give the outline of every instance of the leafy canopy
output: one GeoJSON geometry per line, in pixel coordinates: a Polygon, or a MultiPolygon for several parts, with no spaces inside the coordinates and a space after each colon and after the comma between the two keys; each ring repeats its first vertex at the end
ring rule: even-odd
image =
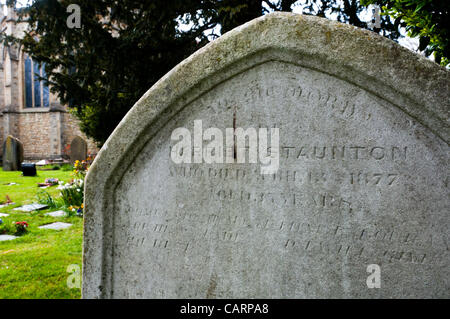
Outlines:
{"type": "Polygon", "coordinates": [[[427,57],[433,53],[436,62],[444,66],[450,65],[449,28],[450,1],[446,0],[363,0],[362,3],[366,5],[371,4],[379,4],[384,15],[388,15],[395,19],[395,26],[405,27],[410,37],[419,37],[419,50],[424,52],[427,57]]]}

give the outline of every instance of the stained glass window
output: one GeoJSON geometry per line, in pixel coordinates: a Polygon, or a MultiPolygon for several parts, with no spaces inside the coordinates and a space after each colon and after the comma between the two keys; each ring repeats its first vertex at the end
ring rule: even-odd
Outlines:
{"type": "Polygon", "coordinates": [[[26,57],[25,62],[25,89],[26,101],[25,105],[27,108],[32,107],[33,107],[32,88],[32,60],[28,57],[26,57]]]}
{"type": "MultiPolygon", "coordinates": [[[[43,88],[43,106],[45,107],[49,107],[49,89],[48,85],[44,82],[42,82],[43,88]]],[[[47,78],[47,76],[45,70],[45,62],[42,67],[42,76],[43,78],[47,78]]]]}
{"type": "Polygon", "coordinates": [[[34,106],[36,107],[40,107],[41,105],[41,82],[39,81],[40,75],[40,65],[34,61],[33,60],[34,82],[34,106]]]}
{"type": "Polygon", "coordinates": [[[25,107],[29,108],[34,107],[49,107],[49,87],[45,83],[45,81],[39,79],[42,77],[45,78],[47,77],[45,70],[45,64],[40,64],[29,57],[25,55],[24,69],[25,99],[25,107]]]}

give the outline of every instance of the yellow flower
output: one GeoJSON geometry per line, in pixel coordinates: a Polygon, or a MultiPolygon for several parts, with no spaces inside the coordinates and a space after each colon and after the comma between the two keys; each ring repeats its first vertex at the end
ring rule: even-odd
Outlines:
{"type": "Polygon", "coordinates": [[[81,208],[83,209],[84,208],[84,204],[81,204],[81,208]]]}

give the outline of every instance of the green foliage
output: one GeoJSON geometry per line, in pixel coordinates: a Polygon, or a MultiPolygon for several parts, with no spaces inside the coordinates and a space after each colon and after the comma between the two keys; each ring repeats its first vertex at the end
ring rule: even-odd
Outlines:
{"type": "Polygon", "coordinates": [[[38,203],[48,205],[50,209],[51,208],[57,208],[60,206],[47,191],[43,190],[39,190],[36,196],[37,198],[38,203]]]}
{"type": "Polygon", "coordinates": [[[83,212],[84,190],[84,180],[90,165],[91,158],[90,157],[86,160],[80,161],[76,160],[73,167],[69,165],[68,167],[73,168],[71,175],[74,179],[67,183],[61,182],[59,184],[60,193],[58,198],[56,199],[45,190],[38,191],[37,196],[37,201],[42,204],[48,205],[49,208],[58,209],[62,209],[68,212],[69,216],[82,216],[83,212]]]}
{"type": "Polygon", "coordinates": [[[449,21],[450,2],[447,0],[363,0],[363,4],[378,4],[382,9],[382,14],[390,16],[395,19],[395,25],[405,27],[410,37],[419,37],[419,50],[423,51],[428,56],[434,53],[435,61],[444,66],[448,66],[450,62],[449,31],[449,21]]]}
{"type": "Polygon", "coordinates": [[[20,236],[26,233],[28,229],[29,225],[26,221],[21,221],[15,222],[17,221],[10,222],[8,219],[6,222],[1,219],[0,220],[0,235],[5,235],[3,234],[20,236]]]}
{"type": "Polygon", "coordinates": [[[83,188],[79,186],[80,180],[78,180],[78,183],[66,183],[65,188],[60,191],[59,197],[55,198],[51,195],[43,190],[37,193],[38,203],[48,205],[50,209],[60,209],[66,211],[69,217],[76,216],[82,216],[83,212],[83,203],[84,197],[83,188]]]}
{"type": "Polygon", "coordinates": [[[68,172],[66,171],[71,171],[73,170],[73,166],[69,164],[63,164],[61,167],[61,171],[68,172]]]}
{"type": "Polygon", "coordinates": [[[26,222],[24,221],[14,222],[15,230],[14,236],[15,235],[20,236],[24,234],[28,231],[29,224],[26,222]]]}
{"type": "Polygon", "coordinates": [[[64,205],[64,206],[68,207],[73,206],[81,207],[83,203],[84,195],[83,184],[83,180],[73,180],[75,181],[71,184],[69,183],[64,186],[65,187],[61,189],[61,199],[64,205]]]}
{"type": "Polygon", "coordinates": [[[16,228],[13,222],[8,222],[1,220],[3,221],[1,225],[0,223],[0,235],[6,234],[10,235],[14,235],[16,232],[16,228]]]}
{"type": "Polygon", "coordinates": [[[88,157],[88,159],[82,161],[76,160],[73,167],[73,171],[72,175],[77,179],[84,180],[88,170],[90,166],[90,164],[93,159],[90,157],[88,157]]]}

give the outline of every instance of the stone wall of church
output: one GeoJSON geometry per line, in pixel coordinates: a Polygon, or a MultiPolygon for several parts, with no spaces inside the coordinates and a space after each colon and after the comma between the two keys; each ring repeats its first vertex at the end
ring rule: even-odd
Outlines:
{"type": "MultiPolygon", "coordinates": [[[[2,156],[3,148],[3,144],[4,140],[2,132],[0,132],[0,156],[2,156]]],[[[0,116],[0,123],[2,123],[2,116],[0,116]]]]}
{"type": "Polygon", "coordinates": [[[48,156],[54,155],[51,149],[51,144],[50,127],[52,124],[50,120],[50,113],[46,112],[41,113],[26,113],[16,114],[19,125],[19,136],[16,137],[23,143],[24,149],[24,157],[28,159],[38,159],[45,158],[48,156]],[[47,156],[43,157],[43,154],[47,156]]]}
{"type": "MultiPolygon", "coordinates": [[[[7,119],[10,124],[8,133],[17,138],[23,143],[24,151],[24,156],[26,160],[33,160],[63,158],[68,158],[70,154],[70,145],[73,139],[78,136],[84,139],[88,145],[88,154],[96,154],[98,150],[94,142],[86,137],[80,130],[77,119],[69,113],[64,111],[50,111],[48,112],[29,112],[7,113],[0,117],[0,121],[7,119]]],[[[0,145],[2,145],[6,134],[0,134],[0,145]]],[[[0,157],[2,154],[2,149],[0,146],[0,157]]]]}
{"type": "MultiPolygon", "coordinates": [[[[2,157],[3,143],[9,134],[23,142],[25,160],[38,160],[45,159],[70,158],[70,145],[73,139],[78,136],[84,139],[88,145],[88,154],[96,154],[98,150],[94,142],[81,133],[77,119],[69,113],[67,107],[60,104],[56,95],[50,92],[47,105],[41,104],[38,108],[32,101],[32,106],[26,105],[25,74],[24,67],[25,55],[17,46],[6,47],[0,44],[0,157],[2,157]]],[[[26,23],[15,24],[16,14],[13,8],[8,7],[7,15],[3,17],[3,10],[0,10],[0,30],[6,34],[21,37],[26,27],[26,23]]]]}

